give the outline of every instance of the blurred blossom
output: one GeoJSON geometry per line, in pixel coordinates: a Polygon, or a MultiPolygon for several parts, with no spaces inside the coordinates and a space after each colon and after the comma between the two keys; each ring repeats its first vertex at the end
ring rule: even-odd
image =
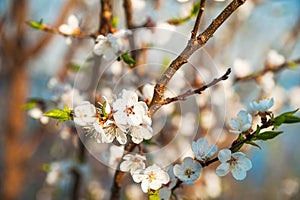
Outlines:
{"type": "Polygon", "coordinates": [[[205,188],[204,186],[207,196],[208,196],[212,198],[216,198],[220,196],[222,191],[221,182],[220,178],[213,172],[211,171],[207,171],[203,174],[203,178],[205,183],[205,188]]]}
{"type": "Polygon", "coordinates": [[[36,107],[34,108],[33,108],[29,110],[28,111],[28,115],[33,118],[36,119],[41,120],[39,121],[43,124],[47,124],[49,122],[49,118],[45,116],[43,116],[43,112],[40,108],[36,107]]]}
{"type": "Polygon", "coordinates": [[[256,111],[263,113],[264,112],[268,111],[274,104],[274,99],[272,98],[269,100],[265,99],[261,100],[258,102],[255,101],[251,102],[250,101],[249,107],[251,112],[256,111]]]}
{"type": "Polygon", "coordinates": [[[143,196],[144,194],[140,188],[137,184],[132,184],[130,185],[126,185],[125,190],[126,196],[131,200],[139,200],[143,199],[143,196]]]}
{"type": "Polygon", "coordinates": [[[107,191],[102,188],[100,184],[96,181],[92,180],[93,181],[89,181],[88,184],[87,188],[90,196],[93,199],[104,199],[105,195],[106,195],[107,191]]]}
{"type": "Polygon", "coordinates": [[[234,130],[230,130],[230,132],[235,134],[239,134],[243,132],[248,131],[252,126],[252,116],[247,112],[243,110],[241,110],[238,114],[237,118],[235,119],[231,119],[229,124],[231,128],[235,129],[234,130]]]}
{"type": "MultiPolygon", "coordinates": [[[[188,112],[182,116],[178,116],[178,121],[174,121],[175,122],[174,124],[175,126],[179,126],[179,130],[178,131],[184,136],[190,136],[194,134],[197,128],[198,124],[196,121],[196,117],[194,113],[188,112]]],[[[173,122],[173,120],[171,121],[173,122]]]]}
{"type": "Polygon", "coordinates": [[[71,15],[68,17],[67,24],[63,24],[60,26],[59,27],[59,31],[64,34],[69,35],[75,34],[79,32],[80,32],[79,23],[79,21],[75,15],[71,15]]]}
{"type": "Polygon", "coordinates": [[[300,186],[299,184],[299,180],[298,180],[295,178],[287,178],[282,181],[282,186],[281,191],[286,195],[290,197],[291,197],[297,194],[298,193],[299,193],[300,186]]]}
{"type": "Polygon", "coordinates": [[[267,64],[271,67],[276,66],[278,66],[284,63],[285,61],[285,57],[277,52],[277,51],[272,49],[272,50],[269,51],[267,55],[267,62],[266,60],[267,64]]]}
{"type": "Polygon", "coordinates": [[[196,180],[199,178],[200,174],[202,171],[202,167],[198,162],[193,160],[193,158],[189,157],[185,157],[182,163],[183,164],[176,164],[174,167],[173,171],[176,177],[183,181],[183,184],[189,185],[193,185],[195,180],[196,180]]]}
{"type": "Polygon", "coordinates": [[[124,152],[124,146],[120,146],[112,145],[111,147],[110,145],[109,152],[109,158],[108,160],[109,166],[113,168],[114,169],[115,169],[121,160],[124,152]]]}
{"type": "Polygon", "coordinates": [[[213,145],[209,146],[207,140],[204,138],[199,138],[195,143],[193,140],[192,145],[192,149],[195,155],[195,156],[199,161],[203,161],[212,157],[217,151],[218,147],[215,145],[213,145]]]}
{"type": "Polygon", "coordinates": [[[252,164],[250,159],[246,158],[244,153],[240,152],[230,153],[232,152],[228,149],[222,149],[218,154],[218,158],[221,163],[217,168],[216,170],[216,174],[221,177],[227,175],[231,170],[231,172],[233,176],[236,180],[241,180],[245,179],[246,175],[246,172],[252,168],[252,164]]]}
{"type": "Polygon", "coordinates": [[[60,107],[63,107],[67,105],[70,110],[71,108],[71,110],[78,105],[84,100],[82,96],[80,94],[79,90],[75,89],[77,88],[72,88],[68,87],[64,90],[66,91],[61,95],[60,102],[63,105],[60,107]]]}
{"type": "Polygon", "coordinates": [[[201,111],[200,115],[201,127],[207,129],[208,129],[214,126],[216,123],[217,122],[215,114],[210,109],[206,109],[202,111],[201,111]]]}
{"type": "Polygon", "coordinates": [[[290,104],[293,108],[299,108],[300,106],[300,86],[292,88],[289,92],[290,104]]]}
{"type": "Polygon", "coordinates": [[[193,190],[197,199],[213,199],[218,197],[221,195],[222,189],[221,181],[220,177],[215,174],[215,172],[209,169],[205,169],[203,173],[202,172],[201,181],[193,190]]]}
{"type": "Polygon", "coordinates": [[[269,72],[265,73],[262,77],[261,76],[259,80],[264,90],[265,91],[267,92],[271,90],[275,87],[276,84],[274,78],[274,73],[272,72],[269,72]]]}
{"type": "Polygon", "coordinates": [[[254,4],[252,1],[246,1],[243,6],[240,7],[237,11],[237,13],[239,17],[239,19],[244,20],[245,20],[249,17],[251,13],[254,8],[255,5],[254,4]]]}
{"type": "Polygon", "coordinates": [[[234,72],[237,77],[244,77],[252,73],[252,69],[248,61],[243,59],[238,58],[234,60],[233,68],[234,72]]]}

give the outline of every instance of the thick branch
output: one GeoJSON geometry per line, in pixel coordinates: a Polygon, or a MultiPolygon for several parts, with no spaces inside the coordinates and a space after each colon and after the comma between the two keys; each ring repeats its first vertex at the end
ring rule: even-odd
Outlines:
{"type": "Polygon", "coordinates": [[[167,85],[171,78],[173,77],[177,70],[181,68],[183,64],[187,63],[187,59],[197,50],[203,46],[213,35],[216,31],[228,18],[237,8],[243,4],[247,0],[233,0],[218,16],[217,18],[213,20],[211,24],[207,27],[205,31],[198,36],[196,41],[192,40],[189,41],[186,47],[178,57],[174,60],[163,74],[155,86],[154,93],[152,101],[150,105],[149,112],[151,116],[154,113],[162,106],[163,102],[163,96],[167,85]]]}
{"type": "Polygon", "coordinates": [[[166,98],[163,103],[163,105],[168,104],[172,102],[185,100],[188,97],[195,94],[200,94],[208,88],[213,86],[222,81],[228,79],[230,72],[231,74],[231,70],[229,67],[225,74],[218,78],[216,78],[208,84],[204,85],[201,87],[197,89],[193,90],[189,90],[186,92],[182,94],[175,97],[170,98],[166,98]]]}
{"type": "Polygon", "coordinates": [[[205,7],[206,0],[201,0],[199,10],[195,23],[194,27],[191,33],[191,39],[196,39],[196,36],[199,29],[201,20],[205,7]]]}

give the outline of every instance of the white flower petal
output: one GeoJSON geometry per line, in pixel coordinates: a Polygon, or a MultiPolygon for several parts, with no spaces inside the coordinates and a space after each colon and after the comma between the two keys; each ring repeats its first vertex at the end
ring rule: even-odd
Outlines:
{"type": "Polygon", "coordinates": [[[224,176],[228,174],[230,170],[230,166],[229,163],[223,163],[219,165],[216,169],[216,173],[217,175],[222,177],[223,176],[224,176]]]}
{"type": "Polygon", "coordinates": [[[219,151],[218,155],[218,159],[219,159],[221,163],[225,163],[229,160],[231,159],[231,151],[228,149],[223,149],[219,151]]]}
{"type": "Polygon", "coordinates": [[[245,179],[246,175],[246,171],[241,167],[239,165],[235,165],[237,166],[233,167],[231,171],[233,176],[236,180],[241,180],[245,179]]]}

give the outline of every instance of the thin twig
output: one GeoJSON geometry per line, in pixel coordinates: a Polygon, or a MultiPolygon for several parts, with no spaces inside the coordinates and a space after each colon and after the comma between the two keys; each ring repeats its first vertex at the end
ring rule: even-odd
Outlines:
{"type": "Polygon", "coordinates": [[[220,82],[221,81],[228,79],[229,75],[231,72],[231,68],[228,68],[225,74],[218,78],[213,79],[209,84],[204,85],[201,87],[197,89],[193,90],[189,90],[182,94],[175,97],[170,98],[166,98],[163,103],[163,105],[164,105],[168,104],[172,102],[185,100],[188,97],[195,94],[199,94],[208,88],[213,86],[220,82]]]}
{"type": "Polygon", "coordinates": [[[199,29],[201,20],[205,7],[206,0],[201,0],[199,10],[194,26],[193,30],[191,32],[191,39],[194,39],[195,41],[197,34],[197,33],[199,29]]]}
{"type": "Polygon", "coordinates": [[[266,67],[262,70],[254,74],[251,74],[247,76],[241,77],[236,77],[234,81],[233,81],[234,83],[246,81],[251,80],[256,80],[260,77],[261,77],[268,72],[272,72],[276,73],[288,67],[293,65],[297,65],[300,64],[300,58],[296,59],[292,61],[289,61],[275,67],[270,67],[264,66],[266,67]]]}
{"type": "Polygon", "coordinates": [[[193,53],[204,45],[213,35],[216,31],[229,17],[235,10],[240,6],[247,1],[245,0],[233,0],[218,16],[217,18],[213,20],[211,24],[206,28],[204,32],[197,36],[197,40],[190,40],[185,48],[181,53],[169,66],[158,81],[155,87],[152,101],[150,105],[149,112],[151,116],[162,106],[163,102],[163,97],[167,84],[177,71],[179,69],[186,63],[188,62],[187,60],[193,53]]]}

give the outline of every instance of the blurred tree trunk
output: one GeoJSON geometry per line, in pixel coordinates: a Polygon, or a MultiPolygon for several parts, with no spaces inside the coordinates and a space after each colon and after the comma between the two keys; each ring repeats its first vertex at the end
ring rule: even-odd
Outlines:
{"type": "MultiPolygon", "coordinates": [[[[24,135],[26,128],[26,118],[25,113],[22,107],[26,102],[29,83],[27,68],[26,68],[28,60],[33,58],[39,54],[49,43],[53,35],[51,34],[44,34],[40,39],[36,39],[34,44],[27,45],[29,39],[26,35],[26,26],[25,22],[28,17],[28,8],[29,4],[27,0],[11,0],[9,8],[0,20],[0,52],[2,59],[0,60],[3,67],[0,75],[7,81],[7,88],[4,88],[5,94],[0,96],[5,99],[5,113],[1,113],[5,116],[4,124],[3,139],[4,144],[3,161],[4,168],[2,176],[3,178],[1,199],[8,200],[12,200],[19,199],[22,191],[26,186],[25,180],[28,166],[28,160],[34,151],[37,145],[31,145],[40,141],[35,141],[35,137],[25,140],[24,135]]],[[[56,26],[62,23],[68,15],[68,11],[73,7],[74,1],[70,0],[65,2],[65,6],[61,10],[61,14],[57,17],[56,26]]]]}

